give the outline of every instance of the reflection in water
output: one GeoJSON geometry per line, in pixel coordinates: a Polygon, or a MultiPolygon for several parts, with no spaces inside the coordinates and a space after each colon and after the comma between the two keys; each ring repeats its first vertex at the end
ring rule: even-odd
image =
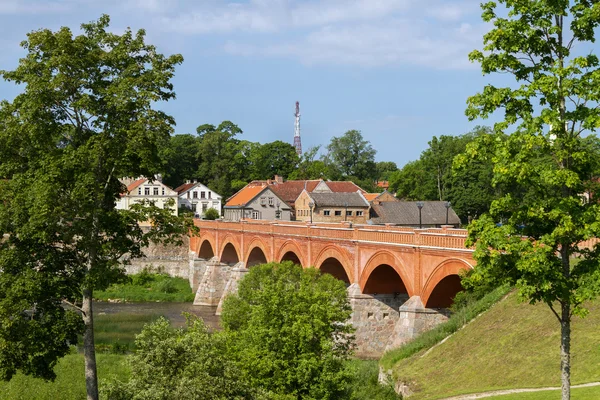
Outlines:
{"type": "Polygon", "coordinates": [[[120,303],[94,302],[93,307],[95,315],[121,313],[119,312],[135,314],[162,315],[170,320],[173,326],[181,327],[185,325],[185,318],[181,313],[186,312],[195,315],[203,319],[207,326],[212,329],[220,329],[220,321],[219,317],[215,315],[216,307],[212,306],[196,306],[190,303],[163,303],[159,302],[149,303],[120,303]]]}

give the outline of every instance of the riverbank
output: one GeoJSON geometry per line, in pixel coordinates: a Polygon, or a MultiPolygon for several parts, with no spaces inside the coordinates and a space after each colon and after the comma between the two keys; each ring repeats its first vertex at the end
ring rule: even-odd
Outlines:
{"type": "Polygon", "coordinates": [[[174,302],[178,303],[193,302],[194,298],[194,294],[191,289],[188,280],[178,277],[173,277],[163,273],[152,273],[147,270],[143,270],[142,272],[127,276],[125,282],[111,285],[105,291],[95,291],[94,298],[99,301],[120,302],[174,302]]]}

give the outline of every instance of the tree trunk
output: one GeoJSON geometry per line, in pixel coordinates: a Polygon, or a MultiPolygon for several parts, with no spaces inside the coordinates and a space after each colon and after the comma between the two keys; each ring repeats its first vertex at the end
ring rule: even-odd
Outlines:
{"type": "Polygon", "coordinates": [[[570,339],[571,329],[570,324],[571,320],[570,311],[570,304],[566,302],[562,304],[561,327],[561,372],[562,394],[562,400],[570,400],[570,339]]]}
{"type": "Polygon", "coordinates": [[[83,339],[85,366],[85,376],[86,382],[87,400],[99,400],[97,373],[95,351],[93,325],[92,294],[92,290],[86,287],[83,291],[83,302],[82,304],[83,318],[85,325],[85,329],[83,339]]]}

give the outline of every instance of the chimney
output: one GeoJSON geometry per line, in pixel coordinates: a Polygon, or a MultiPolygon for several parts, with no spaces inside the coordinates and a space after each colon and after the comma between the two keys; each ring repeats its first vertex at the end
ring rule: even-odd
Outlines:
{"type": "Polygon", "coordinates": [[[189,184],[190,182],[189,178],[188,180],[187,178],[185,181],[185,184],[189,184]]]}
{"type": "Polygon", "coordinates": [[[275,182],[279,183],[283,183],[283,177],[278,175],[275,175],[274,178],[275,182]]]}

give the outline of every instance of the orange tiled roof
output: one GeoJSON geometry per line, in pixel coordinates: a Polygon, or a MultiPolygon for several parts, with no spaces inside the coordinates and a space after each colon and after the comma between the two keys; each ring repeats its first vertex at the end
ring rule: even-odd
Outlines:
{"type": "Polygon", "coordinates": [[[225,206],[241,206],[246,204],[258,195],[267,185],[258,186],[260,185],[248,185],[239,191],[228,200],[225,206]]]}
{"type": "Polygon", "coordinates": [[[363,195],[367,201],[371,202],[372,201],[380,195],[380,193],[363,193],[363,195]]]}
{"type": "Polygon", "coordinates": [[[289,181],[286,181],[282,183],[276,183],[274,182],[269,186],[273,191],[276,195],[289,204],[293,204],[296,200],[302,191],[306,188],[308,192],[312,192],[316,187],[319,184],[320,180],[293,180],[289,181]]]}
{"type": "Polygon", "coordinates": [[[130,193],[140,186],[142,184],[148,180],[146,178],[142,178],[133,182],[127,186],[127,192],[130,193]]]}
{"type": "Polygon", "coordinates": [[[389,182],[387,181],[378,181],[377,184],[378,187],[385,188],[385,189],[389,188],[389,182]]]}
{"type": "Polygon", "coordinates": [[[327,186],[333,191],[331,192],[347,192],[345,193],[359,191],[362,193],[366,193],[365,190],[364,190],[352,182],[350,181],[333,181],[329,182],[326,182],[327,186]]]}

